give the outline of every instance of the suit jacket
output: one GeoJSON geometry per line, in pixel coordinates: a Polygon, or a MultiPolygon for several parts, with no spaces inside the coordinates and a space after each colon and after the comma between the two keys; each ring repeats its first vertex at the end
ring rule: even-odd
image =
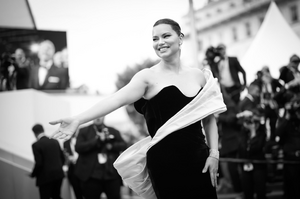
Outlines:
{"type": "Polygon", "coordinates": [[[29,88],[33,88],[39,90],[63,90],[67,88],[69,84],[69,80],[68,69],[66,68],[59,68],[54,65],[52,65],[48,71],[44,82],[43,85],[39,85],[39,66],[33,67],[31,71],[29,83],[29,88]]]}
{"type": "Polygon", "coordinates": [[[71,149],[70,142],[71,142],[71,138],[67,140],[63,143],[63,147],[66,152],[71,155],[73,155],[73,153],[71,149]]]}
{"type": "Polygon", "coordinates": [[[32,144],[32,148],[34,156],[35,161],[35,165],[31,174],[31,177],[36,177],[36,185],[38,186],[60,179],[64,178],[63,163],[64,165],[64,155],[59,144],[57,140],[48,138],[49,137],[44,136],[39,139],[39,140],[32,144]]]}
{"type": "Polygon", "coordinates": [[[239,146],[241,126],[237,119],[236,115],[239,111],[237,106],[235,104],[231,104],[231,105],[226,104],[227,107],[227,111],[223,112],[224,113],[219,114],[218,121],[219,132],[221,140],[221,148],[220,153],[221,156],[225,156],[230,153],[233,152],[237,152],[239,146]]]}
{"type": "Polygon", "coordinates": [[[18,67],[17,65],[16,70],[17,71],[16,78],[16,88],[17,90],[24,89],[28,89],[29,87],[29,81],[30,71],[29,66],[23,67],[18,67]]]}
{"type": "MultiPolygon", "coordinates": [[[[228,59],[228,61],[230,73],[235,84],[235,85],[240,86],[241,86],[241,84],[239,76],[239,72],[241,72],[243,76],[245,82],[244,83],[245,86],[247,84],[246,79],[246,73],[245,71],[240,64],[240,63],[237,58],[238,57],[227,57],[228,59]]],[[[215,77],[219,79],[219,71],[218,64],[213,64],[211,67],[212,73],[213,71],[214,77],[215,77]]]]}
{"type": "MultiPolygon", "coordinates": [[[[254,159],[260,160],[265,159],[264,146],[265,148],[266,138],[266,134],[264,125],[260,125],[258,129],[256,131],[256,135],[252,138],[250,138],[250,133],[247,129],[243,128],[240,134],[241,134],[241,140],[239,148],[239,158],[252,159],[256,160],[254,159]]],[[[264,164],[260,164],[260,166],[265,166],[264,164]]],[[[253,165],[257,167],[259,164],[257,165],[253,165]]]]}
{"type": "Polygon", "coordinates": [[[283,86],[278,79],[272,78],[271,83],[271,85],[273,93],[279,92],[283,86]]]}
{"type": "Polygon", "coordinates": [[[287,83],[291,81],[295,78],[293,72],[286,66],[285,66],[281,68],[279,78],[280,79],[284,81],[284,83],[287,83]]]}
{"type": "Polygon", "coordinates": [[[127,146],[126,142],[123,139],[120,134],[115,128],[107,127],[110,134],[114,136],[114,140],[112,142],[112,149],[105,151],[105,147],[104,147],[106,143],[100,140],[96,135],[96,131],[93,124],[84,128],[80,129],[75,147],[75,151],[79,154],[79,156],[76,163],[75,174],[80,180],[85,181],[89,179],[93,175],[94,169],[100,165],[98,161],[98,153],[106,152],[107,156],[107,161],[105,164],[101,165],[101,169],[98,174],[100,174],[101,178],[106,179],[116,179],[120,177],[116,170],[113,166],[113,162],[117,159],[121,152],[125,150],[127,146]]]}

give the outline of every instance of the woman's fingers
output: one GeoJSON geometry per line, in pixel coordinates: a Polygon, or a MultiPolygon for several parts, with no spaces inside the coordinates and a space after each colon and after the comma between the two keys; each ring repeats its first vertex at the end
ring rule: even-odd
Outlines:
{"type": "Polygon", "coordinates": [[[208,170],[209,170],[211,182],[213,187],[217,188],[217,177],[220,175],[216,172],[218,172],[218,165],[215,165],[219,163],[218,162],[214,163],[215,160],[213,158],[211,158],[212,159],[211,161],[210,158],[209,157],[206,162],[204,167],[202,171],[202,173],[206,173],[207,171],[208,170]]]}
{"type": "Polygon", "coordinates": [[[216,188],[217,186],[217,179],[219,175],[218,173],[214,172],[210,172],[210,175],[212,186],[216,188]]]}
{"type": "Polygon", "coordinates": [[[206,173],[207,169],[208,169],[208,165],[207,160],[205,164],[205,165],[202,171],[202,173],[206,173]]]}
{"type": "Polygon", "coordinates": [[[62,120],[61,119],[59,120],[48,122],[52,125],[56,125],[54,124],[62,123],[62,120]]]}
{"type": "Polygon", "coordinates": [[[73,134],[63,133],[62,131],[58,130],[53,134],[52,138],[57,139],[65,140],[69,139],[72,135],[73,134]]]}

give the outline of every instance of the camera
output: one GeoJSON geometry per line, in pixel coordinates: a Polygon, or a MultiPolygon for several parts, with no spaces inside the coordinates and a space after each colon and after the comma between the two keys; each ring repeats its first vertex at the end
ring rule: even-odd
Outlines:
{"type": "Polygon", "coordinates": [[[246,124],[247,124],[250,125],[248,124],[260,123],[261,119],[261,118],[255,115],[251,116],[245,117],[243,119],[243,123],[246,124]]]}
{"type": "Polygon", "coordinates": [[[109,132],[108,128],[105,127],[99,132],[103,134],[104,140],[105,142],[110,143],[114,141],[115,140],[115,136],[109,132]]]}
{"type": "Polygon", "coordinates": [[[259,109],[255,109],[257,110],[246,110],[237,114],[237,118],[238,118],[240,122],[247,125],[257,123],[261,123],[263,118],[261,112],[260,112],[261,110],[259,109]]]}
{"type": "Polygon", "coordinates": [[[221,56],[220,51],[220,49],[218,48],[216,48],[212,46],[208,48],[207,49],[205,54],[207,59],[213,61],[214,61],[215,58],[219,56],[221,56]]]}

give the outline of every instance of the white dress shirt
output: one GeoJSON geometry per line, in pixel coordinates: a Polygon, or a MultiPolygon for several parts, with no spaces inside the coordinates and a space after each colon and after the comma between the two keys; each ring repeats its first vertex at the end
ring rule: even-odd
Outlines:
{"type": "Polygon", "coordinates": [[[218,66],[219,70],[220,79],[220,83],[226,87],[232,87],[234,85],[234,81],[233,80],[230,72],[229,65],[228,57],[225,57],[224,59],[220,61],[218,66]]]}
{"type": "Polygon", "coordinates": [[[47,76],[48,71],[51,67],[53,63],[53,62],[51,59],[50,61],[42,63],[41,61],[40,64],[40,65],[38,73],[39,81],[39,85],[42,86],[44,84],[46,76],[47,76]]]}

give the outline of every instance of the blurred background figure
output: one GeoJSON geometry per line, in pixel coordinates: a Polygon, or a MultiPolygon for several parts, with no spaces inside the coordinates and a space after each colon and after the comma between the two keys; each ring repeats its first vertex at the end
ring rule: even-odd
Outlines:
{"type": "Polygon", "coordinates": [[[242,163],[241,167],[242,167],[241,177],[242,181],[242,186],[245,199],[266,199],[266,194],[267,172],[267,168],[266,164],[254,163],[250,160],[265,160],[265,156],[264,149],[266,138],[266,133],[264,124],[261,124],[261,120],[260,116],[256,110],[252,110],[255,112],[245,111],[252,114],[245,114],[241,113],[238,117],[242,119],[243,127],[241,133],[241,141],[239,147],[238,157],[242,159],[247,159],[249,162],[242,163]]]}
{"type": "MultiPolygon", "coordinates": [[[[235,103],[227,94],[223,94],[223,98],[225,103],[227,107],[227,111],[224,112],[218,115],[218,126],[220,137],[221,148],[220,149],[220,156],[223,158],[238,158],[238,150],[240,142],[240,137],[241,125],[238,121],[238,118],[236,116],[239,112],[238,106],[235,103]]],[[[240,178],[240,170],[238,167],[238,163],[232,162],[228,162],[224,161],[220,163],[220,167],[222,175],[219,184],[220,188],[219,192],[225,193],[228,192],[232,192],[241,193],[242,191],[241,183],[240,178]]]]}
{"type": "Polygon", "coordinates": [[[289,64],[280,68],[280,72],[279,81],[284,85],[280,91],[276,94],[275,99],[278,104],[279,108],[284,111],[281,111],[280,116],[283,116],[286,111],[286,110],[285,106],[288,100],[289,102],[291,98],[299,93],[300,93],[300,72],[298,68],[299,67],[300,59],[297,55],[293,54],[290,58],[289,64]]]}
{"type": "Polygon", "coordinates": [[[259,106],[260,100],[260,90],[259,85],[255,83],[251,83],[248,87],[248,94],[242,99],[238,105],[239,106],[239,110],[242,112],[246,110],[252,111],[257,110],[260,105],[259,106]]]}
{"type": "Polygon", "coordinates": [[[62,67],[65,68],[67,75],[66,79],[68,80],[67,83],[67,87],[68,89],[71,85],[70,84],[69,67],[69,59],[68,50],[66,47],[62,49],[61,54],[62,63],[62,67]]]}
{"type": "Polygon", "coordinates": [[[54,65],[59,68],[63,67],[62,52],[61,51],[57,51],[54,55],[53,58],[54,65]]]}
{"type": "Polygon", "coordinates": [[[79,132],[75,133],[74,133],[72,137],[68,140],[63,143],[64,153],[65,151],[66,159],[65,164],[66,164],[68,169],[67,172],[67,176],[70,183],[73,189],[76,199],[83,199],[83,197],[81,189],[80,180],[75,174],[75,170],[76,164],[78,157],[78,153],[75,151],[76,137],[78,133],[79,132]]]}
{"type": "Polygon", "coordinates": [[[26,57],[24,50],[20,48],[19,48],[15,50],[15,55],[14,53],[15,58],[16,68],[16,88],[17,90],[24,89],[28,89],[29,87],[29,86],[30,66],[30,61],[26,57]]]}
{"type": "Polygon", "coordinates": [[[217,68],[218,62],[220,58],[220,54],[217,50],[217,49],[212,46],[211,46],[207,48],[205,53],[205,57],[202,64],[204,65],[202,66],[208,66],[211,70],[215,78],[218,78],[218,70],[217,68]]]}
{"type": "Polygon", "coordinates": [[[99,199],[102,193],[105,193],[107,199],[121,199],[121,192],[122,180],[113,165],[114,162],[120,154],[123,151],[127,148],[127,144],[123,139],[119,131],[104,124],[104,117],[95,119],[92,124],[79,130],[75,147],[76,151],[79,155],[76,165],[75,173],[81,181],[81,189],[85,199],[99,199]]]}
{"type": "Polygon", "coordinates": [[[32,127],[32,130],[38,141],[32,144],[32,149],[35,161],[35,165],[31,174],[30,173],[30,177],[36,177],[36,184],[39,188],[40,198],[43,199],[61,199],[61,187],[64,176],[63,166],[65,160],[63,152],[57,140],[48,138],[44,133],[44,129],[42,125],[37,124],[32,127]]]}
{"type": "Polygon", "coordinates": [[[16,87],[16,69],[15,58],[9,53],[4,53],[1,55],[0,70],[0,91],[5,91],[14,90],[16,87]]]}
{"type": "Polygon", "coordinates": [[[279,112],[278,113],[279,109],[277,102],[274,98],[277,94],[281,90],[283,86],[278,79],[272,77],[268,66],[264,66],[261,71],[263,76],[262,76],[261,97],[261,103],[264,113],[265,122],[269,124],[268,126],[270,130],[269,140],[273,142],[274,140],[275,142],[275,132],[277,120],[279,112]]]}
{"type": "Polygon", "coordinates": [[[246,73],[245,71],[236,57],[227,56],[226,51],[226,46],[223,44],[219,44],[215,50],[211,49],[207,52],[209,56],[209,60],[213,59],[212,58],[211,53],[212,50],[214,52],[215,56],[212,61],[210,61],[209,61],[211,69],[214,75],[219,81],[222,88],[221,88],[223,93],[226,92],[233,100],[236,104],[238,104],[240,100],[240,96],[242,91],[246,88],[247,82],[246,77],[246,73]],[[241,73],[243,78],[242,80],[242,84],[239,76],[240,72],[241,73]]]}
{"type": "Polygon", "coordinates": [[[286,110],[285,114],[279,121],[277,129],[276,134],[279,138],[279,144],[283,150],[283,156],[284,160],[289,161],[293,161],[299,164],[290,164],[288,163],[284,164],[284,193],[285,199],[289,199],[300,198],[300,165],[299,167],[300,161],[300,93],[291,97],[291,99],[286,102],[286,110]]]}
{"type": "Polygon", "coordinates": [[[68,71],[66,68],[60,68],[56,66],[55,66],[53,58],[54,58],[55,51],[55,47],[53,43],[49,40],[45,40],[40,43],[38,54],[39,61],[39,65],[35,67],[32,68],[30,79],[30,88],[33,88],[39,90],[63,90],[67,88],[69,84],[69,80],[68,71]]]}
{"type": "Polygon", "coordinates": [[[299,91],[300,77],[300,72],[298,68],[299,67],[300,59],[298,55],[295,54],[290,57],[290,59],[289,63],[287,66],[283,66],[280,70],[280,74],[279,79],[283,81],[286,87],[287,88],[292,87],[296,87],[297,85],[297,91],[299,91]]]}
{"type": "Polygon", "coordinates": [[[69,61],[68,50],[66,47],[62,49],[61,54],[62,61],[62,65],[64,68],[68,68],[69,66],[69,61]]]}

